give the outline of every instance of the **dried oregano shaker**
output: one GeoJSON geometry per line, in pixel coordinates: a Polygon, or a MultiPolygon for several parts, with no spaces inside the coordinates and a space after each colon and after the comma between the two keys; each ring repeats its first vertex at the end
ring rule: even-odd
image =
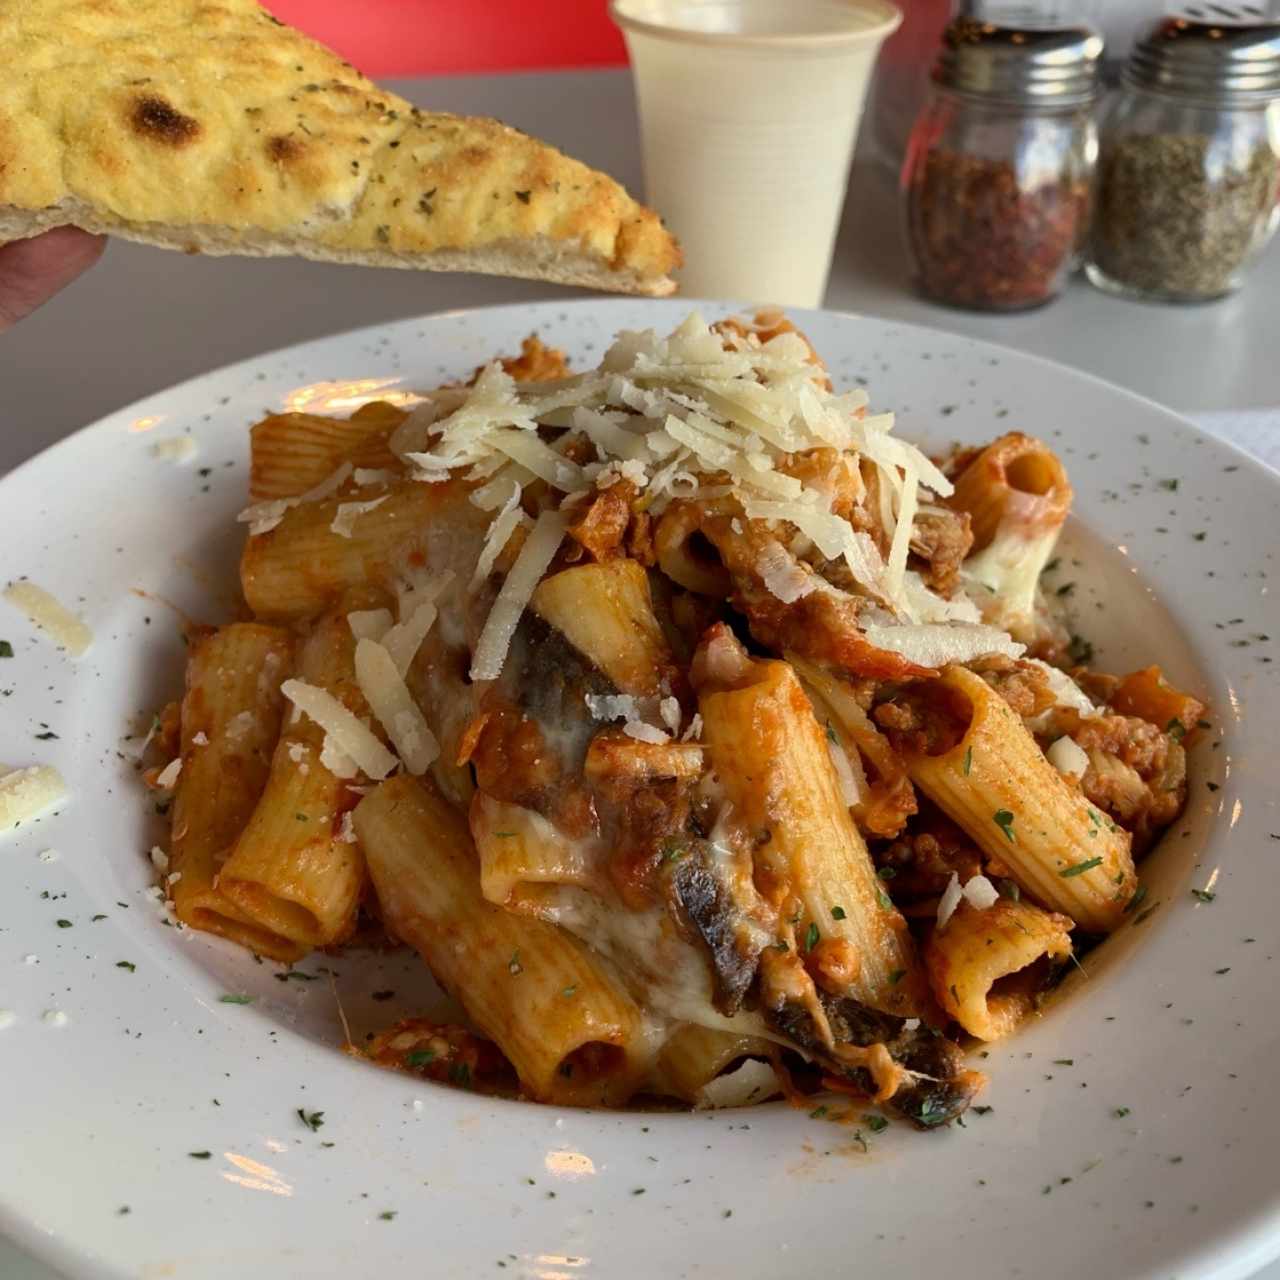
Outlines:
{"type": "Polygon", "coordinates": [[[1189,9],[1184,16],[1166,18],[1137,43],[1101,125],[1095,213],[1086,264],[1089,279],[1101,288],[1131,296],[1175,302],[1207,301],[1235,291],[1280,222],[1280,23],[1249,21],[1239,12],[1217,4],[1189,9]]]}

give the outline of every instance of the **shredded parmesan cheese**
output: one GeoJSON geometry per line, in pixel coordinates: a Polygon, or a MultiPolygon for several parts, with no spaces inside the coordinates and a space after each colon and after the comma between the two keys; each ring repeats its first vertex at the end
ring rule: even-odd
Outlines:
{"type": "Polygon", "coordinates": [[[186,435],[157,441],[151,445],[150,452],[154,457],[177,465],[193,459],[198,451],[196,443],[192,437],[186,435]]]}
{"type": "MultiPolygon", "coordinates": [[[[695,312],[665,337],[651,331],[619,333],[598,369],[541,386],[520,386],[495,363],[445,405],[420,406],[393,436],[392,446],[422,480],[441,480],[460,471],[475,485],[470,499],[483,510],[496,511],[477,570],[477,582],[485,579],[521,520],[516,495],[535,477],[563,495],[561,510],[624,479],[644,492],[644,509],[655,518],[676,498],[736,500],[747,518],[792,524],[828,561],[843,560],[856,582],[888,607],[892,616],[926,622],[952,619],[947,604],[916,582],[908,589],[906,565],[916,513],[936,495],[948,496],[954,487],[919,449],[892,436],[892,415],[868,415],[866,392],[832,393],[803,338],[783,332],[763,343],[755,332],[715,331],[695,312]],[[867,497],[858,461],[864,456],[878,471],[879,530],[857,528],[832,509],[836,489],[830,477],[805,478],[794,466],[795,457],[817,449],[845,451],[840,491],[860,503],[867,497]],[[569,460],[566,445],[587,440],[597,457],[586,463],[569,460]],[[889,546],[887,565],[878,550],[889,546]]],[[[785,558],[789,533],[779,530],[780,550],[767,552],[760,570],[769,591],[790,604],[811,590],[832,587],[806,565],[785,558]]],[[[497,674],[492,652],[504,654],[517,617],[504,600],[478,669],[497,674]]],[[[957,602],[954,617],[976,622],[973,607],[957,602]]],[[[742,521],[730,508],[736,531],[742,521]]]]}
{"type": "Polygon", "coordinates": [[[863,796],[849,756],[840,742],[828,735],[827,744],[828,750],[837,778],[843,803],[850,808],[858,804],[863,796]]]}
{"type": "Polygon", "coordinates": [[[327,734],[322,744],[319,763],[337,778],[344,780],[348,780],[358,777],[359,768],[354,759],[339,747],[334,737],[327,734]]]}
{"type": "Polygon", "coordinates": [[[0,832],[8,831],[36,818],[66,798],[67,792],[61,774],[51,766],[33,766],[0,774],[0,832]]]}
{"type": "Polygon", "coordinates": [[[57,646],[64,649],[73,657],[80,657],[86,652],[93,640],[93,633],[80,619],[68,610],[52,595],[32,582],[23,580],[12,584],[3,593],[5,599],[21,611],[33,625],[50,637],[57,646]]]}
{"type": "Polygon", "coordinates": [[[384,495],[378,498],[363,502],[342,503],[338,506],[333,520],[330,525],[330,530],[339,536],[350,539],[353,533],[355,521],[361,516],[374,510],[386,502],[389,495],[384,495]]]}
{"type": "Polygon", "coordinates": [[[379,640],[390,656],[401,678],[406,678],[418,651],[438,616],[437,605],[429,599],[417,605],[407,619],[388,630],[379,640]]]}
{"type": "Polygon", "coordinates": [[[567,515],[548,509],[540,514],[504,582],[485,623],[475,649],[470,675],[473,681],[494,680],[500,673],[513,636],[529,600],[560,546],[567,527],[567,515]]]}
{"type": "Polygon", "coordinates": [[[288,510],[299,505],[320,501],[337,492],[352,474],[353,468],[351,462],[343,462],[329,477],[301,495],[285,498],[268,500],[251,505],[237,515],[237,522],[248,523],[250,536],[257,536],[271,531],[280,524],[288,510]]]}
{"type": "Polygon", "coordinates": [[[515,529],[526,520],[520,505],[521,491],[519,484],[509,480],[510,493],[486,532],[484,544],[472,578],[472,585],[477,586],[488,578],[498,557],[506,546],[515,529]]]}
{"type": "Polygon", "coordinates": [[[180,757],[169,762],[156,777],[155,784],[160,790],[171,790],[175,787],[182,768],[182,761],[180,757]]]}
{"type": "Polygon", "coordinates": [[[995,887],[985,875],[975,875],[968,880],[964,886],[962,891],[964,899],[974,908],[980,910],[985,910],[995,905],[999,898],[999,894],[995,887]]]}
{"type": "Polygon", "coordinates": [[[380,608],[369,610],[354,611],[346,614],[348,625],[352,634],[357,640],[366,638],[380,641],[393,624],[393,618],[390,609],[380,608]]]}
{"type": "Polygon", "coordinates": [[[868,626],[865,631],[867,641],[877,647],[895,652],[921,667],[940,668],[951,663],[966,663],[987,655],[999,654],[1017,658],[1025,651],[1025,646],[1014,641],[1004,632],[992,627],[973,624],[959,623],[953,625],[931,624],[892,626],[868,626]]]}
{"type": "Polygon", "coordinates": [[[714,1078],[706,1083],[699,1092],[696,1105],[700,1107],[719,1109],[749,1106],[765,1101],[781,1091],[776,1074],[768,1063],[749,1058],[732,1071],[714,1078]]]}
{"type": "Polygon", "coordinates": [[[439,746],[420,709],[414,701],[392,657],[384,647],[368,638],[357,641],[355,653],[355,670],[358,684],[375,716],[393,743],[410,774],[421,775],[439,755],[439,746]]]}
{"type": "Polygon", "coordinates": [[[945,928],[963,898],[963,893],[957,873],[953,872],[941,896],[937,909],[936,922],[939,929],[945,928]]]}
{"type": "Polygon", "coordinates": [[[681,720],[681,710],[679,700],[673,696],[669,696],[662,699],[659,705],[659,715],[671,734],[675,735],[679,733],[681,720]]]}
{"type": "Polygon", "coordinates": [[[815,576],[800,565],[799,561],[775,540],[768,540],[761,549],[757,561],[756,567],[767,590],[785,604],[793,603],[814,591],[818,585],[815,576]]]}
{"type": "Polygon", "coordinates": [[[1077,778],[1083,777],[1090,767],[1089,755],[1070,736],[1062,736],[1053,742],[1046,751],[1047,759],[1059,773],[1066,777],[1077,778]]]}
{"type": "Polygon", "coordinates": [[[380,780],[390,774],[397,764],[396,758],[361,720],[331,694],[325,690],[296,679],[289,679],[282,684],[281,691],[292,703],[325,731],[326,738],[320,761],[340,778],[354,776],[333,767],[334,755],[326,756],[331,740],[335,749],[369,777],[380,780]]]}
{"type": "Polygon", "coordinates": [[[623,733],[632,739],[654,745],[659,745],[670,741],[670,736],[662,730],[638,720],[627,720],[623,726],[623,733]]]}
{"type": "Polygon", "coordinates": [[[1066,673],[1055,667],[1038,659],[1028,659],[1044,672],[1050,689],[1054,694],[1057,706],[1075,709],[1082,717],[1089,718],[1099,715],[1098,709],[1073,679],[1066,673]]]}
{"type": "Polygon", "coordinates": [[[631,695],[603,695],[585,694],[585,702],[594,720],[609,721],[617,719],[635,720],[639,718],[639,708],[636,698],[631,695]]]}

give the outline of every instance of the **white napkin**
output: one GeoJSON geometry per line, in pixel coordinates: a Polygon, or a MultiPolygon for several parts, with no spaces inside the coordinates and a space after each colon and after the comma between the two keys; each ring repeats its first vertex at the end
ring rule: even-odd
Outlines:
{"type": "Polygon", "coordinates": [[[1188,415],[1194,423],[1207,433],[1233,443],[1275,469],[1280,470],[1280,408],[1207,412],[1188,415]]]}

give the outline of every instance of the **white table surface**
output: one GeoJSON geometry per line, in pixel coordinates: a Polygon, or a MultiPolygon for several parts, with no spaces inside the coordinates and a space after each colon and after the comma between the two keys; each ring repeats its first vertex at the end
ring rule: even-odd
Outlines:
{"type": "MultiPolygon", "coordinates": [[[[322,265],[292,260],[200,259],[117,242],[90,274],[0,340],[0,475],[65,435],[138,397],[220,365],[264,351],[345,329],[445,309],[574,295],[578,292],[527,282],[322,265]]],[[[920,323],[1006,344],[1078,367],[1193,415],[1208,411],[1280,408],[1280,244],[1273,246],[1247,289],[1232,299],[1201,307],[1175,308],[1116,301],[1077,281],[1056,305],[1016,316],[980,316],[932,306],[911,295],[898,229],[894,185],[879,168],[859,162],[852,181],[826,305],[920,323]]],[[[640,160],[629,74],[621,70],[415,80],[392,85],[420,106],[501,117],[641,190],[640,160]]],[[[0,1239],[0,1280],[54,1280],[54,1274],[0,1239]]],[[[1257,1280],[1280,1280],[1280,1262],[1259,1275],[1257,1280]]]]}

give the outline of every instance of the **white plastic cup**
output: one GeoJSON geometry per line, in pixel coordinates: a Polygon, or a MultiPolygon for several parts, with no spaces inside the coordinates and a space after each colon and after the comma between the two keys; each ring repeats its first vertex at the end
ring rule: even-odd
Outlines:
{"type": "Polygon", "coordinates": [[[824,295],[858,127],[879,48],[901,22],[902,14],[889,0],[611,0],[610,11],[626,37],[636,85],[647,197],[681,241],[685,256],[680,288],[688,295],[807,307],[819,306],[824,295]]]}

